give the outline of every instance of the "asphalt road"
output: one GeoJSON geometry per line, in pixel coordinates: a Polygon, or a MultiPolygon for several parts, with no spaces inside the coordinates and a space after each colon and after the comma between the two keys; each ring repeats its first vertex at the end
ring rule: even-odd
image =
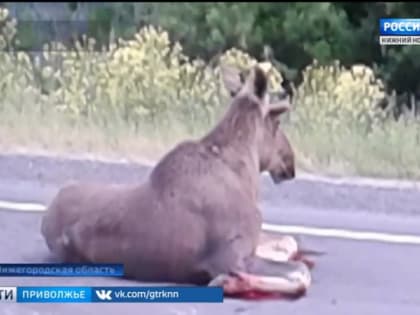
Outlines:
{"type": "MultiPolygon", "coordinates": [[[[172,314],[177,315],[224,314],[292,314],[353,315],[420,314],[420,245],[347,239],[306,235],[296,235],[305,248],[322,252],[323,255],[314,257],[316,265],[313,271],[313,284],[306,296],[294,302],[276,301],[252,302],[228,299],[222,304],[30,304],[0,304],[0,314],[14,315],[27,314],[99,315],[116,314],[172,314]]],[[[403,192],[396,192],[399,203],[392,209],[383,202],[392,192],[379,191],[366,196],[353,194],[346,194],[347,188],[329,188],[329,192],[318,190],[312,191],[307,187],[291,183],[275,186],[263,180],[263,198],[262,205],[265,221],[274,224],[286,224],[399,234],[408,234],[420,236],[420,196],[412,194],[405,196],[403,192]]],[[[39,232],[41,213],[17,211],[0,208],[0,263],[39,262],[47,261],[48,252],[39,232]]],[[[47,203],[65,179],[65,171],[59,176],[53,176],[54,167],[44,167],[46,171],[38,176],[30,178],[18,169],[13,171],[0,160],[0,200],[47,203]]],[[[0,278],[0,286],[53,285],[97,286],[144,285],[123,280],[100,278],[0,278]]],[[[126,179],[112,177],[118,182],[126,179]]],[[[77,171],[68,168],[67,174],[77,171]]]]}

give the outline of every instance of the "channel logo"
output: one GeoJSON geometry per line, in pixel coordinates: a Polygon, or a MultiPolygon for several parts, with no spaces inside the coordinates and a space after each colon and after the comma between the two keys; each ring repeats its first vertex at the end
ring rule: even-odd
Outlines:
{"type": "Polygon", "coordinates": [[[383,18],[379,20],[379,28],[381,36],[420,36],[420,19],[408,18],[383,18]]]}
{"type": "Polygon", "coordinates": [[[112,291],[110,290],[105,290],[101,289],[103,290],[95,290],[95,293],[98,298],[103,301],[111,301],[112,299],[112,295],[111,297],[112,291]]]}
{"type": "Polygon", "coordinates": [[[380,45],[420,45],[420,19],[414,18],[383,18],[379,20],[379,41],[380,45]]]}

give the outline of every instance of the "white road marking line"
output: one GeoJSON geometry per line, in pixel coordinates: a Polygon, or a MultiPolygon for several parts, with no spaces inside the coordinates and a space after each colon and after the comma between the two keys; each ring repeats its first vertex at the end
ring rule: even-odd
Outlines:
{"type": "Polygon", "coordinates": [[[4,208],[13,210],[24,211],[45,211],[46,209],[45,205],[33,203],[22,203],[12,202],[0,200],[0,208],[4,208]]]}
{"type": "Polygon", "coordinates": [[[366,241],[374,241],[390,243],[411,244],[420,245],[420,236],[412,235],[395,234],[375,232],[349,231],[351,230],[319,228],[301,226],[281,225],[263,223],[262,229],[268,232],[288,233],[295,234],[304,234],[313,236],[328,237],[366,241]]]}
{"type": "MultiPolygon", "coordinates": [[[[321,228],[290,225],[283,225],[264,223],[263,222],[262,229],[268,232],[299,234],[314,236],[338,238],[345,239],[365,241],[375,241],[389,243],[409,244],[420,245],[420,236],[412,235],[395,234],[375,232],[355,231],[341,229],[321,228]]],[[[38,211],[38,212],[46,210],[46,206],[42,204],[32,203],[20,203],[0,200],[0,208],[19,211],[32,211],[30,212],[38,211]]]]}

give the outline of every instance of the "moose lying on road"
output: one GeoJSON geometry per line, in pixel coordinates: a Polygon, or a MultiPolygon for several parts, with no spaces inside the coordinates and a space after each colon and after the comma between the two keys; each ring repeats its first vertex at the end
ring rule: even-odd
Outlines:
{"type": "Polygon", "coordinates": [[[233,72],[224,73],[225,85],[233,97],[222,120],[207,134],[198,141],[186,141],[177,145],[162,158],[145,181],[134,185],[121,185],[82,183],[70,185],[61,189],[50,205],[43,219],[41,230],[50,251],[66,262],[123,263],[127,277],[143,281],[181,283],[223,286],[226,294],[236,296],[250,292],[275,292],[287,294],[303,294],[311,283],[309,268],[304,263],[296,261],[271,262],[256,255],[261,230],[262,216],[258,205],[260,172],[269,171],[274,182],[294,178],[294,165],[293,152],[279,125],[279,117],[289,109],[289,102],[283,101],[269,104],[267,94],[268,82],[265,73],[258,67],[254,67],[244,82],[233,72]]]}

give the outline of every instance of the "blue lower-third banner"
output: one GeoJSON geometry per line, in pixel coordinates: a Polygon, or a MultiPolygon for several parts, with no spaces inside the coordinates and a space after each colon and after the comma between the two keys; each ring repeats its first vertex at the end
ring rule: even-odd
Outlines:
{"type": "Polygon", "coordinates": [[[35,303],[162,303],[193,302],[218,303],[223,302],[223,288],[219,287],[188,287],[184,286],[174,287],[167,286],[157,287],[152,286],[136,287],[38,287],[0,287],[0,302],[35,303]]]}

